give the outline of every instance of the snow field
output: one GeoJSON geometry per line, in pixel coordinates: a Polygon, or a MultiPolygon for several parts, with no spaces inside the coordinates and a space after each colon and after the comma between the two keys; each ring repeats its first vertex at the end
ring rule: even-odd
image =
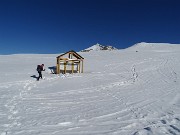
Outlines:
{"type": "Polygon", "coordinates": [[[85,59],[84,74],[73,74],[59,75],[51,74],[49,67],[55,66],[57,55],[53,54],[35,55],[26,54],[16,55],[0,56],[1,73],[0,84],[0,135],[158,135],[176,135],[180,134],[180,80],[179,76],[180,72],[180,47],[177,45],[172,46],[166,45],[162,46],[152,44],[143,43],[124,50],[110,51],[102,51],[85,53],[80,53],[85,59]],[[45,63],[46,70],[43,74],[44,80],[36,81],[37,72],[36,71],[36,64],[45,63]]]}

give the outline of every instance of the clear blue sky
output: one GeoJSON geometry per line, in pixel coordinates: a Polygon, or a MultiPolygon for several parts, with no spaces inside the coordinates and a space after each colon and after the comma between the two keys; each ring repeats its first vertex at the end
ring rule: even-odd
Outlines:
{"type": "Polygon", "coordinates": [[[152,42],[175,43],[180,43],[180,0],[0,0],[0,54],[25,53],[59,53],[71,50],[79,51],[98,43],[105,45],[111,45],[119,49],[128,47],[139,42],[152,42]]]}

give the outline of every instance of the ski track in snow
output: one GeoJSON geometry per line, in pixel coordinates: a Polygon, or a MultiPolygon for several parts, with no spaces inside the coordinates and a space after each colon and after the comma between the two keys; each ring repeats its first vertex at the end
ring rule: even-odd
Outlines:
{"type": "Polygon", "coordinates": [[[152,58],[152,54],[145,56],[148,58],[137,57],[135,52],[134,57],[130,57],[122,63],[118,58],[116,63],[104,64],[104,71],[96,71],[82,74],[52,75],[44,73],[45,79],[36,82],[34,78],[21,81],[13,81],[0,83],[1,97],[2,105],[4,106],[0,112],[0,135],[83,135],[158,135],[162,135],[166,134],[171,135],[176,135],[180,134],[180,110],[179,75],[180,71],[176,64],[180,61],[178,55],[162,56],[156,55],[152,58]]]}

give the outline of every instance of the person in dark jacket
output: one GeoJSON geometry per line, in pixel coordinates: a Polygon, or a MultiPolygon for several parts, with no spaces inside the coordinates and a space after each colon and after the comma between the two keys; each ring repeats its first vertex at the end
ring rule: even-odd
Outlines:
{"type": "Polygon", "coordinates": [[[37,69],[39,75],[37,79],[38,82],[41,77],[42,80],[42,71],[45,71],[44,66],[44,64],[40,65],[39,66],[38,64],[37,69]]]}

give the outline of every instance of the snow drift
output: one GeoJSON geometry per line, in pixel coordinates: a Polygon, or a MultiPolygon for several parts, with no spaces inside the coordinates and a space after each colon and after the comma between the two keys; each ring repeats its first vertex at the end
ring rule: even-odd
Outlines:
{"type": "Polygon", "coordinates": [[[180,134],[180,51],[180,45],[154,44],[142,43],[127,49],[112,51],[94,51],[86,53],[82,52],[80,53],[85,59],[84,70],[84,74],[71,74],[61,75],[51,74],[51,67],[55,67],[57,54],[47,55],[14,55],[0,56],[0,105],[0,135],[162,135],[166,134],[171,135],[176,135],[180,134]],[[36,81],[37,74],[36,69],[37,64],[41,64],[45,63],[46,71],[43,72],[44,80],[36,81]]]}

